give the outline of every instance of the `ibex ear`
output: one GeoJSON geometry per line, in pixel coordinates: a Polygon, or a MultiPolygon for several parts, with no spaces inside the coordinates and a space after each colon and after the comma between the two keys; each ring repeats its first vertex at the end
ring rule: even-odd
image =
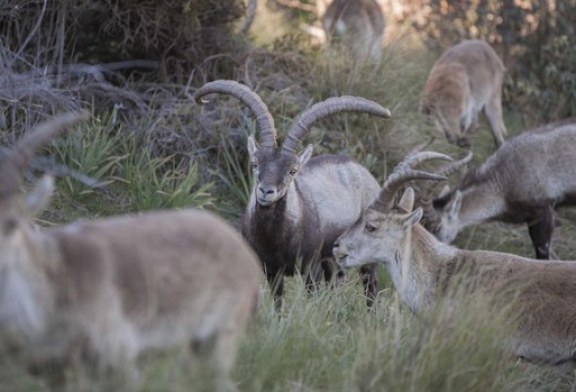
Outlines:
{"type": "Polygon", "coordinates": [[[410,187],[406,189],[406,190],[403,194],[398,204],[398,206],[402,209],[407,212],[412,212],[414,201],[414,193],[413,189],[410,187]]]}
{"type": "Polygon", "coordinates": [[[48,203],[54,189],[54,180],[52,176],[48,175],[44,175],[35,185],[31,191],[27,193],[25,202],[28,213],[32,216],[36,216],[45,209],[48,203]]]}
{"type": "Polygon", "coordinates": [[[441,192],[439,193],[438,198],[441,198],[447,196],[450,192],[450,188],[448,184],[446,184],[443,188],[441,192]]]}
{"type": "Polygon", "coordinates": [[[310,158],[312,154],[313,150],[313,146],[312,144],[308,144],[305,149],[300,153],[298,157],[300,162],[300,165],[303,166],[310,158]]]}
{"type": "Polygon", "coordinates": [[[446,208],[448,209],[448,219],[451,220],[455,220],[458,216],[461,208],[462,202],[462,192],[458,189],[454,194],[453,198],[451,199],[446,208]]]}
{"type": "Polygon", "coordinates": [[[250,158],[253,158],[256,153],[257,149],[257,145],[255,139],[253,135],[250,135],[248,138],[247,144],[247,148],[249,155],[250,158]]]}
{"type": "Polygon", "coordinates": [[[420,221],[423,215],[423,209],[419,207],[413,212],[404,219],[403,225],[404,229],[409,229],[420,221]]]}

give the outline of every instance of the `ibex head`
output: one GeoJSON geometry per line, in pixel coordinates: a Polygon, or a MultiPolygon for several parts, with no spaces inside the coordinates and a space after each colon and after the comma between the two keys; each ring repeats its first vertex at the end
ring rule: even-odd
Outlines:
{"type": "MultiPolygon", "coordinates": [[[[462,204],[462,192],[457,189],[451,191],[447,184],[436,198],[434,191],[436,183],[432,183],[422,189],[420,201],[424,212],[422,223],[424,227],[438,238],[441,242],[450,243],[455,239],[461,229],[459,215],[462,204]]],[[[465,157],[455,162],[450,163],[437,171],[437,174],[448,177],[463,167],[471,161],[473,157],[472,151],[468,151],[465,157]]]]}
{"type": "Polygon", "coordinates": [[[402,256],[406,250],[408,234],[414,225],[419,222],[423,214],[422,208],[418,208],[413,211],[414,193],[410,187],[406,190],[399,202],[395,204],[396,194],[403,184],[409,181],[418,179],[439,181],[447,179],[443,176],[413,169],[413,166],[425,161],[434,159],[451,160],[449,156],[434,152],[421,152],[408,156],[396,166],[393,172],[386,180],[381,190],[379,197],[365,213],[361,219],[344,233],[336,242],[333,249],[334,255],[343,267],[350,268],[373,262],[388,263],[400,262],[402,256]]]}
{"type": "Polygon", "coordinates": [[[248,87],[234,81],[224,80],[218,80],[207,84],[197,90],[195,94],[196,103],[202,103],[202,97],[211,93],[222,93],[234,96],[248,106],[256,117],[260,144],[251,135],[248,140],[248,149],[251,167],[254,172],[256,201],[260,206],[267,207],[284,197],[301,169],[311,157],[313,149],[312,145],[308,145],[299,155],[295,153],[301,140],[308,132],[313,123],[332,114],[340,112],[364,112],[386,118],[391,116],[390,111],[374,102],[360,97],[345,96],[333,98],[317,103],[305,111],[293,122],[281,147],[276,142],[277,134],[272,117],[266,105],[257,94],[248,87]]]}
{"type": "Polygon", "coordinates": [[[20,184],[22,175],[34,157],[35,151],[61,130],[88,116],[87,112],[69,112],[39,125],[22,138],[0,163],[0,247],[2,255],[9,255],[13,253],[6,250],[17,241],[18,230],[29,224],[31,218],[39,214],[46,206],[52,193],[54,185],[52,177],[46,174],[26,195],[20,193],[20,184]]]}

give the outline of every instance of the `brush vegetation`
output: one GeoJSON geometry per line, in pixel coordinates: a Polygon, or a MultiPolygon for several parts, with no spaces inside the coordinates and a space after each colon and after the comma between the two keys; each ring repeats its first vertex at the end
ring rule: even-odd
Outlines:
{"type": "MultiPolygon", "coordinates": [[[[249,37],[232,50],[217,37],[219,55],[203,41],[194,57],[190,52],[177,61],[179,47],[166,47],[162,40],[172,37],[170,30],[144,36],[141,43],[150,47],[131,47],[130,31],[124,29],[121,42],[105,41],[114,53],[144,53],[151,48],[162,51],[158,70],[104,74],[105,83],[92,74],[75,74],[65,80],[52,73],[41,85],[37,76],[41,66],[51,61],[45,49],[57,44],[41,41],[58,35],[36,35],[25,43],[25,33],[4,32],[20,41],[2,47],[2,59],[18,59],[0,62],[2,90],[0,127],[7,129],[0,136],[2,144],[11,144],[28,126],[65,108],[81,106],[92,109],[92,119],[53,143],[44,151],[61,164],[98,180],[98,187],[60,176],[50,209],[37,221],[46,227],[84,219],[155,209],[196,207],[213,210],[238,228],[251,186],[245,140],[255,130],[252,114],[235,99],[215,95],[205,107],[194,105],[189,92],[207,80],[233,78],[254,87],[271,109],[281,139],[293,118],[312,103],[337,95],[360,95],[390,108],[394,117],[388,121],[361,114],[336,115],[316,123],[303,143],[314,143],[315,154],[336,153],[352,156],[368,168],[381,183],[392,168],[410,149],[436,136],[429,149],[458,156],[462,153],[423,121],[417,111],[422,86],[438,53],[416,44],[402,26],[396,39],[387,43],[380,64],[364,64],[344,53],[328,55],[295,29],[298,18],[277,18],[279,37],[265,32],[267,9],[262,5],[249,37]],[[11,84],[7,75],[29,77],[26,84],[11,84]],[[14,52],[11,48],[29,45],[31,50],[14,52]],[[258,47],[247,45],[249,40],[263,44],[258,47]]],[[[384,270],[379,270],[380,293],[375,307],[368,312],[359,282],[351,270],[349,282],[334,290],[322,288],[310,296],[299,278],[288,279],[283,310],[279,316],[267,291],[240,349],[233,378],[241,391],[447,391],[576,391],[574,374],[524,362],[508,356],[504,342],[514,325],[507,306],[488,309],[489,298],[465,303],[456,313],[451,305],[441,303],[428,319],[416,316],[399,302],[384,270]]],[[[77,363],[61,371],[47,367],[34,376],[27,372],[20,357],[2,350],[0,357],[0,383],[2,391],[99,391],[121,389],[112,376],[94,375],[93,368],[77,363]]],[[[144,391],[211,391],[209,366],[198,364],[191,369],[183,351],[176,351],[146,357],[141,361],[144,391]]],[[[467,249],[491,249],[532,257],[533,250],[525,226],[488,224],[467,229],[458,236],[457,245],[467,249]]],[[[560,225],[555,232],[552,248],[560,259],[576,259],[574,211],[566,209],[558,213],[560,225]]],[[[511,136],[531,126],[534,114],[519,112],[509,100],[504,118],[511,136]]],[[[473,136],[475,166],[494,150],[490,133],[481,131],[473,136]]],[[[205,12],[215,1],[200,1],[202,7],[186,9],[195,15],[195,32],[215,16],[205,12]]],[[[133,28],[146,26],[150,18],[131,1],[124,5],[139,18],[133,28]]],[[[180,15],[180,3],[171,1],[159,18],[172,21],[170,12],[180,15]]],[[[199,37],[186,30],[176,37],[187,45],[199,37]]],[[[59,64],[75,59],[64,45],[60,50],[59,64]]],[[[226,28],[232,32],[238,4],[227,20],[226,28]]],[[[48,7],[53,22],[64,11],[48,7]]],[[[67,10],[80,18],[77,2],[67,10]]],[[[91,47],[87,57],[98,55],[97,48],[91,47]]],[[[0,17],[8,18],[7,9],[1,9],[0,17]]],[[[38,14],[25,7],[20,13],[38,14]]],[[[107,22],[117,28],[118,18],[107,22]]],[[[77,39],[90,40],[86,34],[77,39]]]]}

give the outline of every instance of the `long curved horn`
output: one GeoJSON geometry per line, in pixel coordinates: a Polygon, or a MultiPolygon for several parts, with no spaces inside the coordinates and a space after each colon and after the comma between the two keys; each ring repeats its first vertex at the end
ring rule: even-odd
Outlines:
{"type": "Polygon", "coordinates": [[[292,123],[282,147],[283,150],[294,153],[299,143],[303,137],[309,130],[313,123],[330,115],[341,112],[363,112],[385,118],[391,117],[390,111],[373,101],[361,97],[349,96],[341,96],[327,99],[321,102],[315,104],[300,114],[300,116],[292,123]]]}
{"type": "Polygon", "coordinates": [[[413,170],[414,166],[428,160],[433,160],[438,159],[451,161],[452,158],[444,154],[434,152],[426,151],[407,156],[405,159],[396,166],[393,172],[386,180],[380,192],[378,199],[373,203],[372,208],[381,211],[388,211],[393,208],[395,195],[400,188],[402,184],[408,181],[419,179],[425,180],[442,181],[448,179],[443,176],[419,170],[413,170]]]}
{"type": "MultiPolygon", "coordinates": [[[[434,195],[433,191],[436,187],[436,182],[422,188],[420,199],[420,205],[423,210],[423,214],[422,223],[426,229],[432,233],[436,233],[440,227],[441,221],[440,215],[433,205],[434,195]]],[[[436,173],[447,177],[459,170],[472,160],[473,156],[472,151],[468,151],[465,157],[457,161],[448,164],[440,168],[436,173]]]]}
{"type": "Polygon", "coordinates": [[[247,86],[231,80],[218,80],[207,83],[195,91],[194,96],[195,103],[202,104],[208,102],[202,99],[206,95],[212,93],[221,93],[231,95],[238,99],[243,103],[248,106],[256,118],[259,135],[259,141],[261,146],[275,148],[277,145],[276,141],[277,133],[274,124],[273,118],[267,106],[258,95],[247,86]]]}
{"type": "Polygon", "coordinates": [[[26,133],[12,149],[7,155],[0,165],[0,197],[5,197],[13,194],[18,191],[19,183],[22,172],[26,170],[33,159],[36,151],[39,148],[59,132],[65,128],[81,120],[85,120],[89,117],[89,113],[84,110],[79,112],[68,112],[37,125],[34,129],[26,133]]]}

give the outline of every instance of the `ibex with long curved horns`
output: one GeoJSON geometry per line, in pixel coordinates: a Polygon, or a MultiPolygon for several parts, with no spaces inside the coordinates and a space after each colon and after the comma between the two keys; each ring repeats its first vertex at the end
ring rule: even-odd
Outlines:
{"type": "Polygon", "coordinates": [[[448,243],[452,242],[460,231],[469,226],[490,221],[499,221],[511,223],[526,223],[538,259],[548,259],[554,226],[554,208],[576,204],[576,179],[573,168],[576,162],[576,120],[573,119],[547,125],[537,129],[523,132],[509,140],[480,166],[465,175],[456,189],[440,197],[433,199],[431,186],[422,193],[421,202],[424,209],[425,227],[443,241],[448,243]]]}
{"type": "MultiPolygon", "coordinates": [[[[376,198],[379,188],[376,179],[362,166],[348,157],[333,155],[323,155],[311,159],[313,145],[308,145],[299,155],[295,154],[299,144],[314,122],[335,113],[344,112],[364,112],[386,118],[390,116],[390,112],[376,103],[359,97],[346,97],[331,98],[314,105],[304,112],[293,122],[281,147],[276,142],[277,133],[270,112],[258,95],[246,86],[233,81],[218,80],[207,84],[196,91],[195,98],[198,103],[209,93],[224,93],[236,97],[250,108],[256,118],[260,141],[258,146],[251,135],[248,140],[248,150],[255,181],[244,218],[243,233],[260,257],[278,306],[283,292],[283,277],[293,275],[298,268],[297,259],[301,260],[300,271],[306,275],[309,288],[318,280],[322,268],[328,280],[333,274],[333,263],[324,259],[330,258],[333,241],[360,216],[363,210],[376,198]]],[[[364,280],[368,296],[372,299],[376,293],[374,265],[363,268],[364,280]]]]}
{"type": "Polygon", "coordinates": [[[488,304],[497,308],[510,305],[510,316],[516,327],[508,343],[508,347],[515,355],[537,362],[557,365],[576,361],[576,262],[533,260],[509,254],[486,251],[475,251],[461,250],[439,241],[418,223],[423,215],[421,207],[413,211],[414,195],[411,188],[407,189],[398,203],[394,203],[395,195],[403,182],[416,178],[441,180],[442,176],[413,170],[409,166],[423,158],[443,157],[436,153],[421,153],[419,158],[413,157],[399,166],[383,185],[379,198],[350,229],[339,238],[334,247],[334,254],[339,262],[346,268],[356,267],[375,262],[386,266],[402,301],[417,313],[428,314],[442,298],[461,303],[473,298],[483,298],[486,294],[495,301],[488,304]],[[458,297],[449,297],[455,285],[458,289],[458,297]]]}
{"type": "Polygon", "coordinates": [[[102,367],[128,371],[129,375],[135,375],[135,361],[141,351],[170,347],[211,348],[215,357],[217,390],[233,390],[228,375],[234,363],[237,340],[254,311],[260,280],[263,276],[256,256],[241,236],[221,219],[207,212],[192,210],[156,212],[76,223],[61,227],[48,229],[33,228],[31,218],[44,208],[51,194],[54,182],[47,175],[26,196],[19,193],[20,176],[34,156],[34,151],[64,127],[86,116],[68,113],[40,126],[25,136],[0,164],[0,340],[10,346],[23,350],[32,361],[75,358],[78,354],[92,359],[102,367]]]}

